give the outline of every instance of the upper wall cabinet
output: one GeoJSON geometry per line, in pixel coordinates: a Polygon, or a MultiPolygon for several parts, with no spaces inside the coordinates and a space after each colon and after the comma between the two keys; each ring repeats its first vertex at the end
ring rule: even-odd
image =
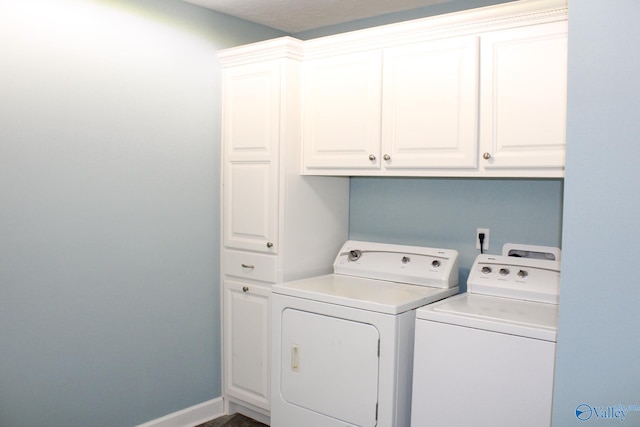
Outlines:
{"type": "Polygon", "coordinates": [[[377,169],[380,150],[381,72],[381,54],[377,51],[365,51],[306,61],[304,65],[304,118],[303,133],[305,166],[309,168],[330,169],[377,169]]]}
{"type": "Polygon", "coordinates": [[[303,96],[303,174],[312,175],[434,176],[487,177],[563,177],[564,171],[566,113],[567,17],[566,0],[524,0],[516,2],[306,41],[305,50],[303,96]]]}
{"type": "Polygon", "coordinates": [[[543,170],[563,170],[565,155],[566,125],[567,22],[556,22],[494,32],[482,36],[481,85],[481,127],[480,142],[483,155],[482,166],[486,171],[501,170],[535,169],[543,170]]]}
{"type": "Polygon", "coordinates": [[[478,44],[477,37],[464,37],[413,44],[381,50],[360,52],[308,61],[305,65],[304,144],[306,169],[350,171],[356,169],[364,172],[410,168],[446,167],[477,167],[477,140],[478,44]]]}
{"type": "Polygon", "coordinates": [[[389,170],[420,168],[475,168],[477,164],[478,68],[478,37],[468,36],[419,43],[384,50],[383,107],[382,122],[382,168],[389,170]]]}

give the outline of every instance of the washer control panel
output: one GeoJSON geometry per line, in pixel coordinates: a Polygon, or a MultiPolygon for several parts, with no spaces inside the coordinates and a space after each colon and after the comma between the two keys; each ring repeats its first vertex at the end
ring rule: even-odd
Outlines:
{"type": "Polygon", "coordinates": [[[482,254],[477,257],[470,272],[467,284],[467,292],[473,293],[504,297],[509,298],[557,304],[559,295],[560,275],[560,261],[482,254]]]}

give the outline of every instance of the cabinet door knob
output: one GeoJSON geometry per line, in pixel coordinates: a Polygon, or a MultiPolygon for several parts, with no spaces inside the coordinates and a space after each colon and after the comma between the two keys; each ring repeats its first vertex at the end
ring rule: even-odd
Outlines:
{"type": "Polygon", "coordinates": [[[485,152],[483,155],[483,157],[486,161],[487,160],[491,158],[491,154],[489,152],[485,152]]]}
{"type": "Polygon", "coordinates": [[[376,160],[376,156],[374,154],[370,154],[369,156],[369,160],[371,161],[375,161],[376,160]]]}
{"type": "Polygon", "coordinates": [[[385,161],[389,161],[391,159],[390,155],[386,154],[383,157],[385,161]]]}
{"type": "Polygon", "coordinates": [[[267,242],[266,245],[268,248],[272,248],[273,247],[273,243],[271,242],[267,242]]]}
{"type": "Polygon", "coordinates": [[[249,287],[247,286],[243,286],[242,290],[243,292],[247,292],[249,291],[249,287]]]}

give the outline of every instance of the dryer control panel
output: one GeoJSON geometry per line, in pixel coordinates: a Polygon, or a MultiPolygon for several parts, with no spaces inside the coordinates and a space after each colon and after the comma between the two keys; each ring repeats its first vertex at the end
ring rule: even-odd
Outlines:
{"type": "Polygon", "coordinates": [[[335,259],[334,266],[334,273],[339,274],[410,284],[444,288],[451,288],[458,285],[458,252],[450,249],[441,249],[426,247],[389,244],[349,240],[345,243],[335,259]]]}

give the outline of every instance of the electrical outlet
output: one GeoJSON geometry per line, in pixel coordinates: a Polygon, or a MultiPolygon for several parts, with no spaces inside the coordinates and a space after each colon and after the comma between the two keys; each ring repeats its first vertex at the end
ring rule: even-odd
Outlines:
{"type": "Polygon", "coordinates": [[[481,250],[480,246],[479,235],[480,233],[484,233],[485,238],[484,236],[483,250],[487,250],[489,249],[489,245],[490,231],[488,228],[477,228],[475,239],[476,241],[476,249],[481,250]]]}

